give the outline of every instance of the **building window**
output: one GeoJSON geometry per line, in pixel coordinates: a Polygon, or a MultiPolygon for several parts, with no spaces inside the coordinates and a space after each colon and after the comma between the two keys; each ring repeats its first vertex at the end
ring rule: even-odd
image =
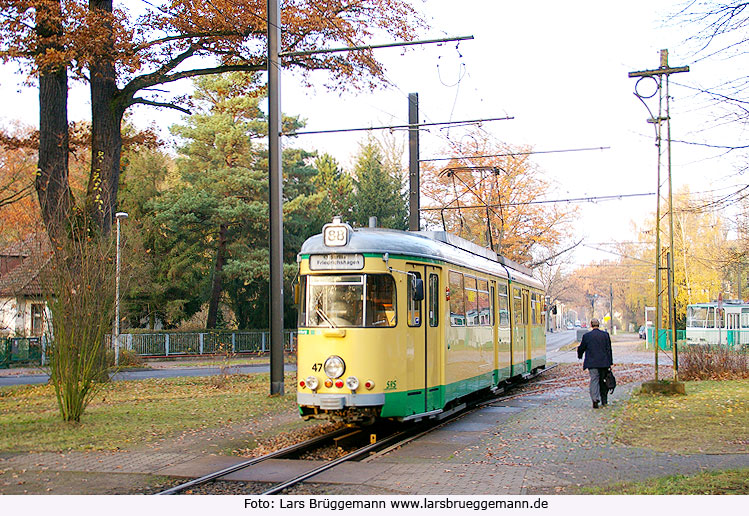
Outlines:
{"type": "Polygon", "coordinates": [[[31,305],[31,332],[32,336],[41,336],[43,332],[44,306],[44,304],[35,303],[31,305]]]}

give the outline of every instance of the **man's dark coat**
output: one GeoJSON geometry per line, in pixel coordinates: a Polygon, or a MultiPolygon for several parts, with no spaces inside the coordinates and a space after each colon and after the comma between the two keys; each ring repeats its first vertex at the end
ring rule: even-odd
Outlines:
{"type": "Polygon", "coordinates": [[[611,341],[608,334],[595,327],[593,330],[583,335],[581,343],[577,350],[578,358],[582,358],[584,353],[585,357],[583,364],[583,369],[598,368],[609,368],[613,363],[611,341]]]}

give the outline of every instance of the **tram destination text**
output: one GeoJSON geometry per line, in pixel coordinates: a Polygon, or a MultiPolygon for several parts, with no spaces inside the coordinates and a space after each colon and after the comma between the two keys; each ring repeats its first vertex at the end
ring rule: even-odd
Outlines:
{"type": "Polygon", "coordinates": [[[309,261],[310,270],[361,270],[364,266],[364,256],[360,254],[329,254],[327,255],[311,255],[309,261]]]}

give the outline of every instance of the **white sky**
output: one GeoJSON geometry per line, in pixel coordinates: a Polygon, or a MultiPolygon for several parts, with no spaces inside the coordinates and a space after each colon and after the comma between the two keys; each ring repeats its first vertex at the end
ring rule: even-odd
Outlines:
{"type": "MultiPolygon", "coordinates": [[[[541,155],[533,157],[554,185],[550,199],[655,192],[656,155],[652,125],[646,123],[649,114],[633,94],[635,81],[626,77],[629,71],[657,68],[660,48],[669,48],[671,66],[691,65],[691,73],[672,76],[672,138],[726,144],[738,141],[740,134],[721,134],[703,129],[711,125],[710,114],[690,90],[677,84],[709,86],[735,74],[735,62],[697,62],[686,42],[689,30],[664,27],[663,21],[679,2],[660,0],[632,0],[625,2],[531,0],[517,1],[487,0],[415,0],[428,16],[431,29],[423,38],[472,35],[476,39],[455,44],[376,51],[394,87],[372,93],[331,94],[321,86],[306,90],[291,72],[282,77],[282,108],[286,114],[299,114],[308,120],[308,131],[407,123],[407,93],[420,93],[420,118],[427,123],[511,115],[515,120],[488,123],[483,126],[508,144],[532,145],[537,151],[608,146],[610,150],[541,155]]],[[[580,206],[580,216],[572,237],[585,237],[589,243],[632,240],[631,221],[642,222],[655,208],[654,196],[580,206]]],[[[673,148],[673,173],[675,189],[686,184],[695,192],[746,182],[742,177],[727,178],[734,170],[734,158],[710,159],[717,151],[675,144],[673,148]]],[[[19,79],[1,67],[0,92],[3,100],[0,121],[19,119],[35,125],[38,119],[37,91],[19,88],[19,79]]],[[[348,168],[365,133],[304,136],[289,144],[330,153],[348,168]]],[[[144,126],[154,122],[163,130],[180,119],[177,114],[137,107],[135,121],[144,126]]],[[[444,142],[444,130],[433,129],[421,136],[421,158],[436,157],[444,142]]],[[[70,120],[89,118],[86,90],[74,88],[70,100],[70,120]]],[[[614,257],[585,248],[576,251],[577,262],[614,257]]],[[[450,129],[451,138],[460,140],[461,129],[450,129]]]]}

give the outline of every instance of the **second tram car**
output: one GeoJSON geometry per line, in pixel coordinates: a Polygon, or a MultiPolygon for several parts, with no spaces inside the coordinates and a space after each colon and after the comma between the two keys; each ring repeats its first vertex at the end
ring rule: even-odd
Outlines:
{"type": "Polygon", "coordinates": [[[321,233],[305,241],[299,254],[299,315],[297,371],[297,398],[301,417],[368,423],[381,417],[403,421],[435,416],[459,403],[459,399],[481,390],[494,388],[504,381],[545,367],[545,318],[542,284],[533,278],[530,270],[497,256],[494,252],[444,232],[409,232],[377,228],[355,229],[335,218],[321,233]]]}
{"type": "Polygon", "coordinates": [[[735,300],[726,300],[728,301],[693,304],[687,307],[686,336],[686,344],[715,345],[749,345],[749,303],[735,300]]]}

